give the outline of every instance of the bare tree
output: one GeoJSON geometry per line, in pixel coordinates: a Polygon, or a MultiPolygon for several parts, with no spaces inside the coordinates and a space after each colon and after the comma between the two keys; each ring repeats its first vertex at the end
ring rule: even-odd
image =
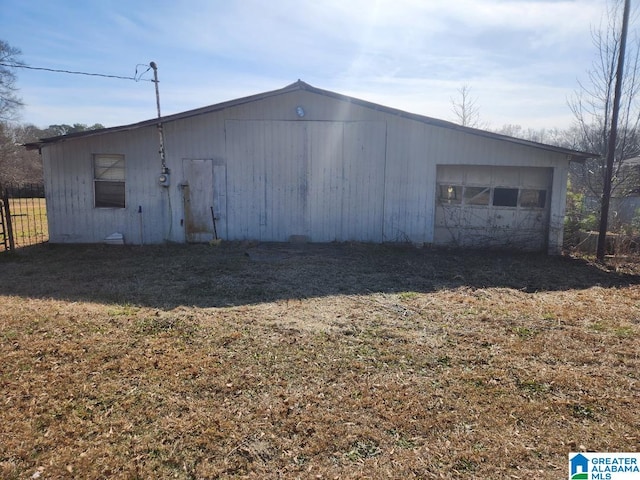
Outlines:
{"type": "Polygon", "coordinates": [[[36,150],[26,150],[22,144],[34,141],[41,137],[47,135],[42,135],[47,130],[41,130],[32,125],[28,125],[12,124],[8,122],[0,122],[0,184],[13,184],[20,185],[28,183],[41,183],[43,180],[43,173],[42,164],[40,156],[36,150]]]}
{"type": "MultiPolygon", "coordinates": [[[[587,80],[579,82],[579,87],[569,104],[575,118],[575,145],[580,149],[598,154],[600,158],[589,161],[581,165],[574,165],[572,172],[573,186],[590,195],[598,196],[602,194],[614,96],[617,63],[620,47],[620,25],[623,2],[619,0],[610,0],[600,26],[592,29],[592,39],[596,52],[596,58],[587,73],[587,80]]],[[[623,160],[640,155],[640,104],[640,53],[639,42],[637,38],[628,42],[624,73],[612,183],[613,195],[624,196],[631,185],[635,183],[634,170],[624,167],[623,160]]]]}
{"type": "Polygon", "coordinates": [[[526,129],[517,124],[505,124],[500,128],[491,130],[496,133],[522,139],[528,140],[534,142],[557,146],[572,149],[577,149],[574,139],[571,131],[562,130],[556,127],[535,129],[531,128],[526,129]]]}
{"type": "Polygon", "coordinates": [[[13,65],[22,65],[18,58],[21,53],[19,49],[13,47],[4,41],[0,39],[0,182],[11,181],[20,176],[20,163],[14,160],[20,155],[14,129],[9,121],[15,120],[19,109],[24,105],[17,95],[16,78],[13,65]]]}
{"type": "Polygon", "coordinates": [[[6,42],[0,39],[0,121],[5,121],[14,120],[18,110],[24,105],[21,100],[17,95],[16,76],[11,65],[23,65],[18,57],[22,54],[20,50],[11,46],[6,42]]]}
{"type": "Polygon", "coordinates": [[[452,108],[457,121],[460,125],[475,128],[481,128],[485,125],[480,120],[479,106],[477,104],[477,98],[473,97],[471,93],[471,89],[468,85],[464,85],[457,90],[458,96],[451,98],[452,108]]]}

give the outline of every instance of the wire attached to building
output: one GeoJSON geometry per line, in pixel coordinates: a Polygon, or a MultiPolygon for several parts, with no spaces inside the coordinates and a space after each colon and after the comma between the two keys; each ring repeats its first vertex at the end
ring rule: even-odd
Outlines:
{"type": "Polygon", "coordinates": [[[45,71],[49,72],[69,74],[91,76],[118,79],[138,81],[147,81],[152,82],[155,80],[141,78],[150,68],[138,75],[137,68],[142,65],[140,64],[136,66],[136,75],[132,77],[95,73],[57,69],[42,67],[35,67],[26,65],[11,63],[0,62],[0,65],[13,68],[20,68],[32,70],[45,71]]]}
{"type": "MultiPolygon", "coordinates": [[[[164,187],[169,187],[170,182],[169,177],[170,172],[165,162],[164,135],[160,107],[160,103],[158,86],[159,82],[157,72],[157,66],[154,61],[149,64],[140,64],[136,65],[134,77],[75,71],[42,67],[34,67],[23,64],[0,62],[0,66],[58,73],[89,76],[107,78],[138,81],[148,81],[155,84],[156,99],[158,119],[158,128],[160,144],[161,173],[160,178],[160,184],[164,187]],[[154,79],[143,79],[142,77],[151,70],[153,69],[154,79]],[[138,67],[148,67],[139,73],[138,67]]],[[[168,200],[169,220],[169,231],[165,240],[170,241],[172,236],[173,218],[170,189],[166,188],[168,200]]],[[[142,235],[143,226],[141,222],[141,237],[142,235]]],[[[139,212],[141,215],[141,206],[139,212]]]]}

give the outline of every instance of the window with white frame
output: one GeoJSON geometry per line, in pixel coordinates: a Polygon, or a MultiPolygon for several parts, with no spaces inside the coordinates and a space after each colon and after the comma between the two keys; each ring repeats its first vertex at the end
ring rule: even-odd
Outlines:
{"type": "Polygon", "coordinates": [[[95,208],[125,208],[125,160],[124,155],[110,154],[94,154],[93,158],[94,174],[94,184],[95,208]]]}

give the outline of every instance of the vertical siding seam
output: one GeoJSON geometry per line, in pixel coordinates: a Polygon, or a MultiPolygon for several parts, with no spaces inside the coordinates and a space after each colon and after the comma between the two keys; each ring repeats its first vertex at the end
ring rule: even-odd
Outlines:
{"type": "Polygon", "coordinates": [[[348,240],[345,235],[345,194],[345,174],[346,170],[345,151],[345,123],[341,122],[340,126],[341,132],[341,159],[340,163],[342,172],[341,178],[342,186],[342,196],[340,204],[340,235],[343,241],[348,240]]]}
{"type": "Polygon", "coordinates": [[[386,198],[387,176],[388,152],[388,130],[387,121],[385,120],[384,124],[385,128],[384,145],[384,159],[383,174],[382,203],[381,208],[382,206],[381,215],[382,215],[381,222],[381,242],[385,242],[385,225],[386,219],[385,215],[386,207],[386,198]]]}

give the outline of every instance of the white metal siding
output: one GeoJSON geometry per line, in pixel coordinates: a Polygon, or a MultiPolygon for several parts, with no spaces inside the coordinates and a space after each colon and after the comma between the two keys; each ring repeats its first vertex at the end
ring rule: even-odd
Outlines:
{"type": "Polygon", "coordinates": [[[344,147],[343,124],[339,122],[324,122],[323,129],[325,140],[316,134],[308,136],[306,149],[310,166],[309,203],[309,212],[310,218],[309,227],[317,242],[329,242],[343,238],[343,203],[345,199],[344,185],[345,181],[344,147]]]}
{"type": "Polygon", "coordinates": [[[157,135],[152,128],[134,132],[85,138],[61,143],[46,148],[43,152],[43,161],[45,168],[47,207],[50,229],[50,242],[55,243],[76,243],[99,242],[113,232],[124,233],[126,243],[156,243],[162,241],[166,228],[167,206],[161,189],[157,184],[157,176],[160,171],[160,164],[157,154],[157,135]],[[125,172],[126,208],[95,208],[94,201],[92,157],[96,153],[123,154],[125,158],[125,172]]]}
{"type": "Polygon", "coordinates": [[[229,190],[227,205],[229,216],[228,232],[231,239],[256,239],[272,241],[286,241],[292,236],[304,236],[313,241],[332,241],[359,240],[381,242],[384,198],[385,124],[380,122],[308,122],[227,120],[226,127],[229,190]]]}
{"type": "Polygon", "coordinates": [[[51,242],[99,242],[112,232],[124,233],[126,243],[157,243],[167,240],[183,242],[186,238],[182,184],[189,181],[182,167],[183,159],[211,159],[214,170],[213,204],[221,227],[221,238],[288,241],[290,235],[304,235],[315,241],[407,241],[426,244],[434,241],[436,165],[531,167],[554,169],[550,216],[549,248],[561,246],[568,160],[562,154],[428,124],[308,91],[295,91],[164,124],[167,166],[171,169],[171,185],[165,189],[156,183],[160,168],[157,131],[154,126],[61,142],[43,147],[51,242]],[[93,205],[93,176],[90,157],[97,152],[125,155],[127,204],[125,209],[96,209],[93,205]],[[305,107],[305,117],[299,120],[294,111],[298,105],[305,107]]]}
{"type": "Polygon", "coordinates": [[[434,181],[435,173],[431,173],[431,156],[438,139],[433,130],[417,122],[408,122],[395,119],[388,124],[387,143],[387,160],[384,190],[385,202],[384,209],[384,241],[395,242],[408,242],[422,243],[430,241],[429,233],[432,215],[430,209],[429,194],[432,189],[430,185],[434,181]]]}

